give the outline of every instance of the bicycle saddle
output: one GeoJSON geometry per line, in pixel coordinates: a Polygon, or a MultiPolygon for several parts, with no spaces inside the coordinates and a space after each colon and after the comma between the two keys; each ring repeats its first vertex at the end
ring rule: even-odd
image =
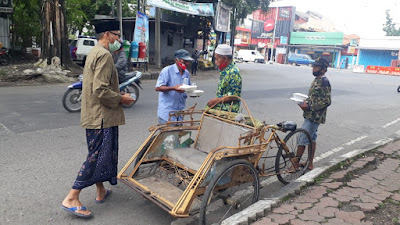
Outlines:
{"type": "Polygon", "coordinates": [[[297,129],[297,124],[293,121],[284,121],[279,123],[276,125],[280,127],[284,130],[291,131],[293,131],[297,129]]]}

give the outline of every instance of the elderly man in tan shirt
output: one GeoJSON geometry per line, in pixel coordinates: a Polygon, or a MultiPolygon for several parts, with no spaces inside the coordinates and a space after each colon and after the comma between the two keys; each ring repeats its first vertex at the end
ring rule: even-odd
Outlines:
{"type": "Polygon", "coordinates": [[[109,181],[111,185],[117,185],[118,139],[118,126],[125,124],[125,119],[121,103],[126,104],[134,102],[130,95],[120,94],[119,89],[118,75],[113,62],[112,52],[120,48],[120,34],[118,21],[107,21],[98,23],[95,27],[97,35],[98,43],[88,54],[84,69],[82,96],[81,127],[86,128],[86,136],[89,152],[86,160],[80,169],[77,177],[72,188],[69,193],[63,201],[61,208],[72,214],[81,217],[91,217],[92,213],[85,208],[79,200],[79,195],[82,189],[90,186],[96,183],[97,191],[95,199],[95,203],[103,203],[111,193],[111,189],[106,189],[102,182],[109,181]]]}

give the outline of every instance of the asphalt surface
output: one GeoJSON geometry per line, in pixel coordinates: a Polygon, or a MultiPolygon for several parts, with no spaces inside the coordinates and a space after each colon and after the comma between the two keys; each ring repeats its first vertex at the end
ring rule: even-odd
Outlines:
{"type": "MultiPolygon", "coordinates": [[[[109,200],[102,205],[94,203],[95,187],[84,190],[81,195],[81,200],[86,207],[94,213],[95,217],[87,221],[72,217],[60,210],[60,203],[71,187],[78,171],[86,155],[86,142],[83,129],[79,127],[79,113],[69,113],[62,108],[61,99],[68,83],[55,85],[6,87],[0,88],[0,151],[2,156],[0,160],[0,175],[2,179],[0,186],[0,218],[0,224],[111,224],[169,224],[176,220],[152,203],[146,200],[122,183],[112,187],[114,191],[109,200]]],[[[400,131],[399,101],[400,95],[397,91],[397,87],[400,82],[399,77],[378,75],[360,74],[330,68],[327,75],[332,85],[332,104],[328,110],[327,124],[320,126],[319,132],[315,167],[322,166],[327,162],[344,153],[376,143],[383,143],[389,141],[388,136],[400,131]]],[[[285,120],[294,120],[300,127],[303,120],[300,108],[289,99],[294,92],[307,93],[313,78],[310,67],[297,67],[281,65],[243,63],[239,65],[243,79],[243,89],[242,96],[248,105],[254,117],[269,123],[276,123],[285,120]]],[[[131,109],[125,109],[127,125],[120,127],[119,168],[122,168],[149,134],[146,129],[157,122],[157,94],[154,90],[155,80],[145,80],[138,101],[131,109]]],[[[191,78],[205,93],[202,97],[188,100],[187,107],[197,103],[200,108],[204,107],[207,100],[214,97],[218,79],[217,71],[214,76],[199,76],[191,78]]],[[[267,197],[283,186],[279,183],[267,184],[269,188],[262,188],[261,197],[267,197]]]]}

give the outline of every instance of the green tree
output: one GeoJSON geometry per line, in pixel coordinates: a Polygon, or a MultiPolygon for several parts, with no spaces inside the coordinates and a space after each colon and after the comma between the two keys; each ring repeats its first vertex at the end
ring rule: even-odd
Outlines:
{"type": "Polygon", "coordinates": [[[244,0],[246,1],[240,0],[222,0],[223,3],[230,7],[231,7],[234,12],[234,18],[235,22],[243,21],[246,17],[254,11],[258,9],[260,9],[265,12],[269,9],[269,5],[272,0],[244,0]]]}
{"type": "Polygon", "coordinates": [[[390,15],[390,10],[386,10],[386,22],[383,26],[383,31],[385,31],[387,36],[400,36],[400,27],[398,28],[396,28],[396,24],[393,21],[393,20],[390,15]]]}
{"type": "Polygon", "coordinates": [[[66,3],[67,22],[68,32],[69,34],[73,34],[77,31],[82,31],[82,30],[86,24],[90,19],[90,17],[95,15],[90,13],[91,7],[90,8],[91,1],[89,0],[66,0],[65,5],[66,3]]]}
{"type": "Polygon", "coordinates": [[[40,15],[41,9],[40,4],[40,0],[13,0],[13,6],[14,12],[12,15],[11,20],[12,44],[13,46],[30,47],[32,46],[32,42],[35,41],[39,44],[41,41],[40,15]]]}

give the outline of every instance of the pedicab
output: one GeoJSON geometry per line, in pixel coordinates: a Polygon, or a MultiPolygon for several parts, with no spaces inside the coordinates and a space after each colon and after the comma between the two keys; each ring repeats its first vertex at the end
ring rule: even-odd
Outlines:
{"type": "Polygon", "coordinates": [[[297,142],[299,138],[305,138],[311,143],[310,135],[304,129],[296,129],[295,122],[287,121],[274,125],[259,121],[252,117],[247,105],[240,97],[235,96],[241,103],[241,109],[238,113],[222,110],[218,107],[225,98],[213,106],[203,110],[196,110],[195,106],[186,110],[171,112],[169,121],[163,125],[158,124],[149,129],[151,133],[119,173],[118,179],[175,217],[182,218],[197,214],[199,224],[220,224],[223,220],[256,202],[259,198],[260,184],[260,177],[264,177],[276,175],[281,182],[286,184],[304,174],[308,166],[311,154],[310,144],[302,152],[297,150],[297,142]],[[283,140],[279,137],[277,131],[288,134],[283,140]],[[273,149],[277,150],[273,154],[272,160],[268,153],[273,149]],[[180,117],[181,121],[172,121],[180,117]]]}

